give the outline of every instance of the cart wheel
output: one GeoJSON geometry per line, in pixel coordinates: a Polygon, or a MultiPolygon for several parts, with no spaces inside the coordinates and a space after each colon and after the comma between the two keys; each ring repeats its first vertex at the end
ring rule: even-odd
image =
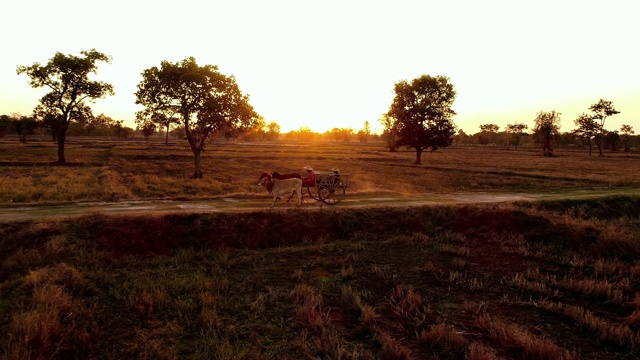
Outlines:
{"type": "Polygon", "coordinates": [[[310,197],[317,201],[321,201],[319,194],[318,194],[319,192],[317,187],[313,187],[313,191],[312,192],[312,187],[308,187],[307,189],[310,197]]]}
{"type": "Polygon", "coordinates": [[[322,186],[318,188],[318,192],[320,197],[323,202],[329,205],[334,205],[340,202],[345,195],[346,189],[344,188],[328,186],[322,186]]]}

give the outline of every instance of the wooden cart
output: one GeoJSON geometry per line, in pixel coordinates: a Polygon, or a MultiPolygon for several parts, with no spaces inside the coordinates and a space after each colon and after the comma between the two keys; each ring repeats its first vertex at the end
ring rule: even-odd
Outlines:
{"type": "Polygon", "coordinates": [[[314,199],[325,203],[329,205],[334,205],[340,202],[346,194],[346,190],[348,187],[349,174],[346,174],[335,171],[315,171],[316,179],[315,184],[310,186],[307,184],[304,185],[307,189],[308,194],[314,199]]]}

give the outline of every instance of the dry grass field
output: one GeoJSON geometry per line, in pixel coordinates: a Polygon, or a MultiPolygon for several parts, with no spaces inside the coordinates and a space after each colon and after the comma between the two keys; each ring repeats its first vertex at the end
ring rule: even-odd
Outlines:
{"type": "Polygon", "coordinates": [[[374,193],[391,192],[408,194],[466,192],[541,192],[608,187],[640,187],[640,153],[607,153],[606,157],[588,156],[586,150],[557,150],[558,157],[544,157],[534,150],[509,150],[490,147],[453,147],[423,155],[423,166],[413,165],[414,153],[410,151],[388,152],[381,143],[369,144],[335,142],[303,143],[279,142],[275,143],[220,141],[209,146],[203,156],[204,180],[189,180],[193,170],[193,157],[185,142],[174,141],[169,147],[160,142],[129,141],[107,141],[99,139],[74,139],[67,145],[67,160],[73,166],[63,167],[52,166],[55,159],[55,144],[49,141],[41,141],[24,144],[13,142],[0,143],[0,203],[43,203],[77,201],[108,201],[146,199],[204,199],[231,194],[247,196],[264,196],[255,185],[261,171],[304,172],[302,166],[309,165],[318,170],[329,170],[335,167],[350,175],[350,193],[374,193]]]}
{"type": "MultiPolygon", "coordinates": [[[[316,211],[282,208],[262,211],[124,216],[92,214],[67,219],[0,222],[0,359],[541,359],[640,359],[640,197],[623,197],[500,204],[353,209],[335,206],[316,211]]],[[[79,201],[112,201],[128,199],[204,199],[227,195],[268,198],[254,186],[261,171],[300,171],[305,164],[321,170],[336,167],[351,174],[349,193],[547,192],[610,187],[638,189],[639,154],[607,154],[605,158],[589,157],[585,151],[558,151],[558,157],[546,158],[532,151],[485,148],[453,148],[423,155],[423,166],[412,165],[412,152],[390,153],[376,144],[219,143],[206,150],[203,180],[189,180],[193,167],[189,150],[182,146],[128,141],[99,142],[84,140],[69,143],[67,167],[52,166],[56,150],[46,142],[0,143],[0,202],[5,205],[79,201]]]]}

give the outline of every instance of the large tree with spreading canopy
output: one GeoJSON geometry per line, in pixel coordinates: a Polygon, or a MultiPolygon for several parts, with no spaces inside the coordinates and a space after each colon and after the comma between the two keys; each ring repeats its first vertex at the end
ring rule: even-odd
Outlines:
{"type": "Polygon", "coordinates": [[[29,84],[34,88],[47,87],[52,90],[40,99],[40,103],[34,110],[34,117],[49,128],[58,145],[58,163],[64,164],[66,162],[64,148],[67,130],[72,121],[84,121],[92,117],[91,108],[85,103],[114,94],[113,86],[107,83],[89,79],[89,75],[97,71],[97,62],[102,61],[110,63],[110,57],[93,49],[80,52],[82,56],[66,55],[59,52],[44,66],[37,62],[30,66],[17,66],[17,74],[25,74],[31,78],[29,84]]]}
{"type": "Polygon", "coordinates": [[[248,95],[243,95],[238,86],[234,77],[221,74],[215,65],[198,65],[193,57],[189,57],[177,63],[163,61],[160,66],[147,69],[142,72],[143,80],[138,84],[137,99],[136,103],[146,107],[139,113],[138,118],[171,117],[176,115],[184,128],[186,138],[194,155],[195,170],[191,178],[202,178],[201,161],[201,154],[210,135],[219,132],[229,134],[251,128],[259,117],[250,104],[248,95]]]}
{"type": "Polygon", "coordinates": [[[390,122],[398,136],[397,146],[405,146],[415,149],[416,153],[415,164],[420,164],[422,151],[429,149],[432,151],[449,146],[452,142],[456,130],[451,117],[456,114],[451,107],[456,95],[454,87],[446,76],[436,76],[424,75],[409,82],[404,80],[395,84],[395,96],[387,115],[395,121],[390,122]]]}

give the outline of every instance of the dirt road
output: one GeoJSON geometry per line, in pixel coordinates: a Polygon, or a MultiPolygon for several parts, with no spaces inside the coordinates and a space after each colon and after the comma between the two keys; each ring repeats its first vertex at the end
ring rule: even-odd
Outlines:
{"type": "MultiPolygon", "coordinates": [[[[38,219],[73,217],[91,214],[123,215],[175,213],[191,212],[195,213],[267,210],[271,199],[265,195],[264,197],[240,198],[227,197],[210,200],[184,201],[164,200],[151,200],[112,202],[93,202],[50,205],[8,205],[0,206],[0,222],[5,222],[38,219]]],[[[392,206],[410,206],[485,203],[571,199],[583,199],[619,195],[640,196],[640,189],[607,189],[590,189],[530,194],[532,193],[498,193],[478,192],[447,194],[418,194],[414,195],[382,194],[362,194],[348,195],[339,204],[331,206],[312,200],[307,196],[302,209],[323,209],[392,206]]],[[[293,209],[293,204],[287,206],[279,201],[272,210],[293,209]]]]}

